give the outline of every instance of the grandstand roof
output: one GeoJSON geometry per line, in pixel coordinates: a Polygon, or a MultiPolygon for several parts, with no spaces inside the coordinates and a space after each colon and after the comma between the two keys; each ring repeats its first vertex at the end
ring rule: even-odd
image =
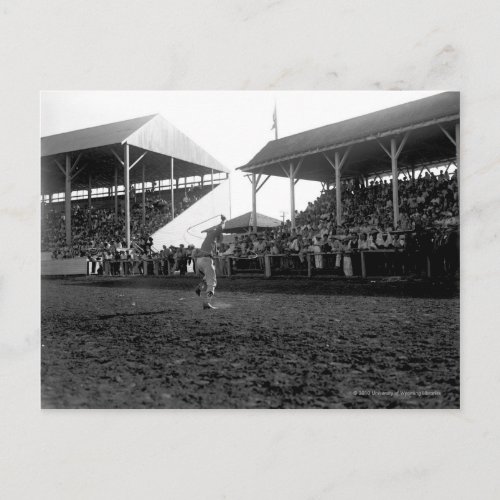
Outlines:
{"type": "Polygon", "coordinates": [[[297,177],[301,179],[320,181],[327,181],[334,178],[334,170],[323,154],[353,146],[342,172],[342,177],[352,177],[360,174],[367,175],[384,172],[390,170],[390,160],[377,142],[379,140],[388,146],[388,138],[410,132],[409,137],[398,161],[400,165],[415,166],[442,162],[455,159],[456,153],[455,147],[438,126],[442,125],[452,136],[454,124],[459,121],[460,106],[459,99],[459,92],[445,92],[440,94],[371,113],[268,142],[247,164],[238,169],[245,171],[285,177],[282,167],[288,167],[291,160],[303,158],[303,163],[297,177]]]}
{"type": "Polygon", "coordinates": [[[139,165],[146,164],[145,180],[149,182],[170,177],[170,157],[174,158],[174,178],[204,175],[211,171],[228,173],[230,171],[193,141],[161,116],[156,114],[118,122],[42,137],[41,142],[42,170],[42,193],[47,194],[64,191],[64,176],[54,160],[64,165],[64,158],[67,153],[72,155],[73,161],[81,152],[81,158],[78,166],[80,171],[85,170],[85,174],[76,176],[72,182],[72,190],[87,189],[89,171],[92,178],[92,187],[111,187],[114,183],[114,168],[118,165],[118,182],[123,185],[123,170],[112,150],[123,158],[123,144],[127,142],[130,146],[130,165],[146,151],[146,155],[137,167],[130,169],[130,183],[137,183],[142,181],[142,169],[139,165]]]}

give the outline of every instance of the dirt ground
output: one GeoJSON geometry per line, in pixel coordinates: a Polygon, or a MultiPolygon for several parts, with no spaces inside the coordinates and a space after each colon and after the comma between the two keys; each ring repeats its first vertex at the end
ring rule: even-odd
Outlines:
{"type": "Polygon", "coordinates": [[[248,278],[220,279],[215,298],[216,311],[203,311],[200,300],[193,292],[198,280],[194,277],[141,277],[125,278],[80,277],[42,280],[41,400],[43,408],[459,408],[459,301],[457,288],[451,285],[420,282],[361,282],[326,279],[278,279],[248,278]]]}

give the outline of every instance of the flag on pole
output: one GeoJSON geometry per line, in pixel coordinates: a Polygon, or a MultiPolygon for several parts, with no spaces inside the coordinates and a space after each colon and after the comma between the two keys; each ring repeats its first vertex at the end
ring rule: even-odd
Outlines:
{"type": "Polygon", "coordinates": [[[275,139],[278,139],[278,131],[277,116],[277,112],[276,103],[275,103],[273,115],[273,125],[271,129],[271,130],[275,130],[275,139]]]}

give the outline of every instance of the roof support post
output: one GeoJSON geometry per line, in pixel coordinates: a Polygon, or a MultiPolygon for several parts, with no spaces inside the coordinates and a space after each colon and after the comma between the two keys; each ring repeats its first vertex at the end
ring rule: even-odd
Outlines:
{"type": "Polygon", "coordinates": [[[92,191],[91,182],[91,173],[89,170],[88,181],[88,222],[89,230],[91,227],[91,210],[92,206],[91,201],[91,189],[92,191]]]}
{"type": "Polygon", "coordinates": [[[256,174],[252,172],[251,176],[252,192],[252,212],[253,228],[253,232],[257,232],[257,216],[256,205],[257,187],[257,183],[256,174]]]}
{"type": "MultiPolygon", "coordinates": [[[[232,176],[228,174],[227,177],[228,181],[229,193],[229,219],[232,219],[232,197],[231,182],[232,176]]],[[[230,270],[230,265],[229,268],[230,270]]]]}
{"type": "Polygon", "coordinates": [[[391,138],[390,145],[390,151],[379,141],[381,147],[391,159],[392,175],[393,205],[393,225],[394,229],[397,229],[399,221],[399,207],[398,184],[398,163],[397,161],[410,133],[408,131],[403,137],[398,147],[396,142],[396,138],[391,138]]]}
{"type": "Polygon", "coordinates": [[[351,150],[351,146],[349,146],[341,156],[339,152],[335,151],[334,157],[334,161],[331,160],[326,153],[323,153],[324,157],[330,164],[333,168],[335,172],[335,179],[336,201],[336,220],[337,226],[341,226],[342,222],[342,206],[341,195],[342,197],[341,188],[341,172],[344,165],[351,150]]]}
{"type": "Polygon", "coordinates": [[[341,181],[341,175],[340,156],[338,151],[336,151],[334,158],[336,186],[336,219],[337,227],[342,226],[342,204],[341,181]]]}
{"type": "Polygon", "coordinates": [[[173,221],[175,215],[174,214],[174,159],[175,158],[171,157],[171,173],[170,180],[171,200],[171,217],[173,221]]]}
{"type": "Polygon", "coordinates": [[[91,207],[91,188],[92,190],[91,181],[91,173],[89,170],[88,181],[88,208],[90,211],[91,207]]]}
{"type": "Polygon", "coordinates": [[[66,153],[65,158],[65,221],[66,241],[66,245],[69,246],[71,245],[71,158],[69,153],[66,153]]]}
{"type": "Polygon", "coordinates": [[[212,168],[211,170],[211,190],[215,189],[214,188],[214,173],[212,168]]]}
{"type": "Polygon", "coordinates": [[[398,158],[396,146],[396,140],[393,138],[391,138],[391,155],[392,177],[393,203],[393,226],[396,230],[398,225],[399,219],[399,208],[398,185],[398,171],[397,160],[398,158]]]}
{"type": "MultiPolygon", "coordinates": [[[[460,193],[460,124],[456,122],[455,129],[455,134],[456,156],[456,174],[458,193],[460,193]]],[[[457,195],[460,196],[460,194],[457,195]]]]}
{"type": "Polygon", "coordinates": [[[290,162],[290,171],[289,175],[290,183],[290,203],[291,225],[292,229],[295,229],[296,225],[295,220],[295,194],[294,189],[295,185],[294,180],[294,171],[293,162],[290,162]]]}
{"type": "Polygon", "coordinates": [[[115,215],[115,224],[118,220],[118,166],[115,166],[114,179],[114,195],[115,215]]]}
{"type": "Polygon", "coordinates": [[[146,195],[145,184],[145,166],[143,163],[142,168],[142,221],[143,233],[145,229],[145,210],[146,198],[145,193],[146,195]]]}
{"type": "Polygon", "coordinates": [[[126,242],[127,248],[130,248],[131,241],[130,240],[130,193],[129,162],[129,144],[125,142],[124,147],[124,168],[125,190],[125,232],[126,242]]]}

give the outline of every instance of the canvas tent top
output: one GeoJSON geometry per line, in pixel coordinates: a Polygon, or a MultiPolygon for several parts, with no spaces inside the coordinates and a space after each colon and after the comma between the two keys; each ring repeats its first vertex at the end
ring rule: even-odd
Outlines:
{"type": "Polygon", "coordinates": [[[333,179],[335,174],[330,164],[324,157],[324,153],[345,149],[349,146],[353,146],[342,174],[344,178],[359,175],[369,175],[390,170],[390,160],[379,145],[378,141],[387,143],[387,138],[410,132],[408,139],[400,159],[400,164],[416,166],[453,160],[456,156],[455,148],[440,128],[440,125],[452,134],[460,112],[459,92],[445,92],[436,95],[303,132],[269,142],[245,165],[239,168],[243,172],[271,175],[286,176],[283,168],[287,169],[291,161],[303,158],[303,164],[296,178],[319,181],[327,181],[333,179]]]}
{"type": "MultiPolygon", "coordinates": [[[[122,157],[124,143],[130,144],[130,161],[131,165],[147,151],[140,163],[145,165],[145,181],[149,182],[170,177],[170,157],[175,159],[174,178],[198,176],[209,174],[212,170],[216,172],[229,173],[228,169],[159,114],[156,114],[44,137],[41,140],[42,172],[42,194],[49,194],[64,191],[64,176],[56,164],[64,164],[66,154],[71,155],[73,161],[80,155],[77,172],[72,183],[72,190],[86,189],[88,185],[88,173],[92,179],[92,187],[108,187],[114,184],[114,170],[116,166],[122,167],[113,151],[122,157]],[[85,171],[85,175],[78,175],[78,171],[85,171]]],[[[142,181],[142,168],[132,168],[130,172],[130,183],[137,183],[142,181]]],[[[118,182],[123,185],[123,168],[118,168],[118,182]]]]}
{"type": "MultiPolygon", "coordinates": [[[[226,221],[224,231],[224,233],[244,233],[254,227],[253,215],[251,211],[226,221]]],[[[265,215],[257,213],[257,222],[255,225],[259,231],[268,228],[278,227],[281,225],[281,221],[265,215]]]]}

